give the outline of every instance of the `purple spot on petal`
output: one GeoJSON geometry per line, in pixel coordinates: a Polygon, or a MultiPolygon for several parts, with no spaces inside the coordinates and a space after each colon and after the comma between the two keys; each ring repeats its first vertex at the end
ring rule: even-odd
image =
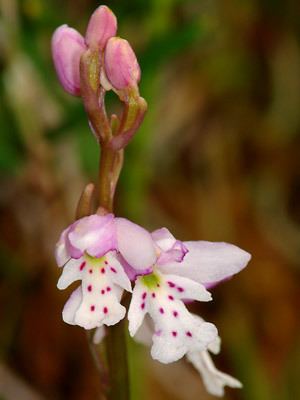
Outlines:
{"type": "Polygon", "coordinates": [[[171,295],[169,295],[168,298],[173,301],[174,299],[175,298],[171,295]]]}
{"type": "Polygon", "coordinates": [[[86,264],[85,260],[84,263],[83,261],[80,266],[80,270],[81,272],[84,268],[86,264]]]}
{"type": "Polygon", "coordinates": [[[173,316],[176,317],[178,316],[178,312],[177,311],[173,311],[173,316]]]}
{"type": "Polygon", "coordinates": [[[142,311],[145,307],[145,303],[142,303],[141,306],[142,311]]]}
{"type": "Polygon", "coordinates": [[[177,332],[176,331],[172,331],[173,338],[174,337],[178,336],[177,335],[177,332]]]}
{"type": "Polygon", "coordinates": [[[107,292],[110,292],[111,290],[111,288],[109,286],[106,288],[107,292]]]}
{"type": "Polygon", "coordinates": [[[159,311],[162,315],[164,313],[164,309],[161,307],[160,309],[159,307],[159,311]]]}
{"type": "Polygon", "coordinates": [[[108,263],[105,259],[104,263],[107,265],[108,265],[108,263]]]}
{"type": "Polygon", "coordinates": [[[180,287],[177,287],[177,290],[182,293],[183,291],[184,293],[184,288],[180,287]]]}
{"type": "Polygon", "coordinates": [[[92,285],[88,285],[87,289],[90,293],[92,290],[92,285]]]}
{"type": "Polygon", "coordinates": [[[142,299],[144,300],[147,296],[147,294],[145,291],[142,295],[142,299]]]}
{"type": "Polygon", "coordinates": [[[101,273],[104,274],[105,274],[105,268],[101,268],[101,273]]]}
{"type": "Polygon", "coordinates": [[[156,294],[154,293],[152,293],[152,298],[155,298],[156,296],[156,294]]]}
{"type": "Polygon", "coordinates": [[[103,288],[101,291],[102,296],[103,295],[105,294],[105,290],[103,288]]]}
{"type": "Polygon", "coordinates": [[[114,273],[117,273],[117,270],[115,268],[111,267],[110,266],[110,270],[114,273]]]}
{"type": "Polygon", "coordinates": [[[175,286],[176,285],[172,282],[170,281],[166,282],[168,283],[169,287],[174,288],[175,286]]]}
{"type": "Polygon", "coordinates": [[[186,334],[188,337],[192,337],[192,333],[189,331],[187,331],[186,334]]]}
{"type": "Polygon", "coordinates": [[[92,312],[95,310],[95,306],[93,305],[92,306],[91,304],[90,309],[92,312]]]}
{"type": "Polygon", "coordinates": [[[108,309],[109,308],[105,307],[103,309],[104,314],[107,314],[108,313],[108,309]]]}
{"type": "Polygon", "coordinates": [[[154,332],[156,336],[160,336],[162,332],[162,330],[159,330],[154,332]]]}
{"type": "Polygon", "coordinates": [[[93,272],[93,270],[91,269],[89,269],[89,273],[92,274],[93,272]]]}

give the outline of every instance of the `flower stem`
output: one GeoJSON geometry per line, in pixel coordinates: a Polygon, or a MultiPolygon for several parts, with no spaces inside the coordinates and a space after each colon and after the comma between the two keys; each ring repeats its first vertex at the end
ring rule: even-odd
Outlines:
{"type": "Polygon", "coordinates": [[[108,364],[110,375],[110,384],[108,392],[108,398],[111,400],[130,400],[129,379],[128,372],[127,349],[125,329],[126,328],[124,319],[116,325],[110,327],[108,335],[106,339],[106,347],[108,364]]]}
{"type": "MultiPolygon", "coordinates": [[[[127,353],[125,326],[125,321],[123,320],[116,325],[108,327],[106,341],[106,347],[107,361],[109,372],[109,387],[107,393],[109,400],[129,400],[130,398],[127,353]]],[[[99,170],[99,206],[109,212],[113,212],[113,203],[115,189],[122,164],[122,162],[117,161],[123,156],[119,152],[114,150],[107,146],[101,145],[101,156],[99,170]]]]}

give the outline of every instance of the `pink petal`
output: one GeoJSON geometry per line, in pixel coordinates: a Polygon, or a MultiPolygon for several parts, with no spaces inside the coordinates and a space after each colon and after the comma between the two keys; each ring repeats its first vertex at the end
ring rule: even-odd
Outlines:
{"type": "Polygon", "coordinates": [[[154,243],[149,232],[138,225],[131,222],[123,218],[115,218],[117,233],[117,242],[118,250],[130,266],[138,271],[145,270],[152,267],[156,260],[156,255],[154,243]]]}
{"type": "Polygon", "coordinates": [[[80,57],[86,48],[83,37],[74,29],[67,26],[68,25],[63,25],[55,30],[52,39],[52,55],[56,71],[61,84],[66,91],[72,95],[76,96],[80,96],[80,57]]]}
{"type": "Polygon", "coordinates": [[[252,255],[234,245],[221,242],[216,242],[199,241],[195,242],[183,242],[189,251],[181,263],[174,262],[159,266],[162,272],[186,277],[203,284],[208,287],[214,282],[215,283],[230,277],[243,269],[248,263],[252,255]]]}
{"type": "MultiPolygon", "coordinates": [[[[75,222],[70,229],[68,236],[71,245],[82,254],[86,251],[90,255],[94,257],[100,257],[116,247],[114,217],[111,213],[104,216],[94,214],[83,218],[75,222]]],[[[77,256],[70,251],[72,257],[77,258],[77,256]]]]}
{"type": "Polygon", "coordinates": [[[86,44],[90,47],[103,49],[105,47],[107,40],[111,37],[115,36],[117,29],[117,21],[116,17],[110,9],[106,6],[99,6],[94,12],[90,18],[87,29],[85,38],[86,44]]]}
{"type": "Polygon", "coordinates": [[[108,40],[107,45],[105,51],[105,69],[107,77],[110,82],[114,88],[121,90],[126,88],[130,86],[135,86],[139,82],[140,78],[140,68],[136,58],[135,54],[130,45],[126,40],[118,37],[113,37],[108,40]]]}

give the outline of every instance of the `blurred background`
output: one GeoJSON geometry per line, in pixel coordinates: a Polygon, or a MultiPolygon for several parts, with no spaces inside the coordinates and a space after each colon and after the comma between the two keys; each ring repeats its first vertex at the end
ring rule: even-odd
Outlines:
{"type": "MultiPolygon", "coordinates": [[[[142,69],[141,93],[149,102],[149,110],[143,126],[126,151],[126,159],[117,194],[116,212],[152,229],[167,225],[176,237],[183,240],[200,239],[232,242],[252,253],[253,259],[246,270],[213,290],[214,303],[192,306],[192,310],[217,325],[223,341],[221,355],[213,357],[217,366],[244,382],[244,390],[227,390],[225,398],[236,400],[294,400],[300,398],[299,270],[300,246],[300,3],[296,1],[260,0],[149,0],[111,1],[106,2],[119,18],[119,35],[128,39],[137,53],[142,69]]],[[[62,323],[61,310],[68,296],[67,291],[59,292],[55,285],[59,274],[53,256],[54,245],[62,229],[73,220],[77,200],[84,185],[97,178],[98,152],[80,101],[64,93],[55,76],[50,53],[50,40],[55,27],[65,23],[84,33],[89,15],[100,3],[92,0],[0,0],[0,88],[0,184],[0,276],[0,400],[72,399],[81,400],[97,399],[99,387],[97,374],[91,360],[83,330],[62,323]]],[[[130,342],[130,361],[134,400],[200,400],[213,399],[205,391],[197,372],[184,361],[165,366],[151,360],[149,350],[130,342]]],[[[114,106],[115,98],[109,95],[108,105],[114,106]]]]}

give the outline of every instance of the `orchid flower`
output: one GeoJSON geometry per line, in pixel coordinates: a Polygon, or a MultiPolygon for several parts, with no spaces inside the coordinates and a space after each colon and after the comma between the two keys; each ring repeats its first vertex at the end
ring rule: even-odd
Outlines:
{"type": "Polygon", "coordinates": [[[129,279],[118,259],[118,253],[122,254],[126,257],[131,254],[132,238],[137,236],[141,241],[140,248],[144,256],[139,258],[139,267],[144,268],[155,257],[151,235],[147,231],[132,222],[121,219],[121,223],[126,222],[127,229],[123,238],[121,231],[118,235],[123,244],[123,248],[119,249],[117,241],[117,230],[118,218],[114,218],[113,214],[108,214],[104,216],[93,215],[80,219],[63,231],[56,247],[56,258],[58,266],[64,268],[57,285],[59,289],[64,289],[74,282],[80,280],[81,284],[71,295],[63,310],[63,320],[67,323],[81,326],[86,329],[91,329],[103,325],[114,325],[124,318],[126,311],[125,307],[120,304],[120,299],[124,290],[131,292],[131,284],[129,279]]]}
{"type": "MultiPolygon", "coordinates": [[[[214,325],[195,318],[191,315],[185,305],[183,300],[211,301],[211,295],[206,288],[217,282],[227,278],[238,272],[245,267],[250,258],[249,254],[233,245],[223,243],[197,242],[181,242],[175,239],[165,227],[151,233],[156,250],[156,259],[152,266],[152,272],[141,276],[138,272],[136,279],[128,314],[130,335],[134,337],[143,322],[144,318],[148,312],[154,323],[153,344],[151,351],[152,357],[163,363],[168,363],[176,361],[188,353],[206,349],[208,345],[217,338],[217,330],[214,325]]],[[[128,265],[124,267],[128,272],[128,265]]]]}
{"type": "Polygon", "coordinates": [[[64,267],[58,282],[58,289],[64,289],[75,281],[81,280],[81,285],[72,293],[63,310],[63,318],[66,323],[79,325],[87,329],[98,328],[95,334],[95,341],[101,340],[104,334],[103,325],[114,325],[125,317],[126,309],[120,302],[124,290],[131,292],[131,280],[135,284],[128,313],[130,335],[139,339],[146,321],[150,320],[152,341],[151,356],[162,363],[174,362],[186,355],[203,377],[205,383],[211,393],[221,394],[225,385],[239,387],[239,382],[215,369],[207,350],[217,353],[219,339],[216,327],[189,312],[185,304],[186,300],[210,301],[211,297],[208,288],[240,271],[250,261],[250,255],[234,245],[201,241],[195,242],[180,242],[166,228],[158,229],[151,234],[141,227],[124,218],[115,218],[112,213],[103,216],[97,215],[82,218],[63,231],[56,249],[57,264],[64,267]]]}

